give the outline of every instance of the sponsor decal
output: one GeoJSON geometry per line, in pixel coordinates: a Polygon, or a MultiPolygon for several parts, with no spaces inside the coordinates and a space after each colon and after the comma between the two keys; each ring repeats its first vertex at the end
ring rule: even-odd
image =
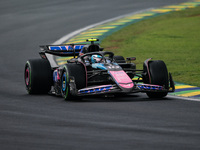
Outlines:
{"type": "Polygon", "coordinates": [[[110,71],[110,73],[112,76],[121,87],[126,88],[132,88],[134,85],[132,81],[128,75],[122,70],[120,71],[110,71]]]}
{"type": "Polygon", "coordinates": [[[58,82],[60,79],[59,73],[60,74],[59,70],[56,69],[53,73],[53,80],[54,82],[58,82]]]}
{"type": "Polygon", "coordinates": [[[113,89],[113,86],[112,85],[108,85],[106,86],[102,86],[90,88],[82,89],[78,91],[80,95],[81,94],[87,94],[100,93],[107,92],[113,89]]]}
{"type": "Polygon", "coordinates": [[[74,45],[73,47],[69,45],[67,46],[49,46],[49,50],[74,50],[72,49],[79,50],[81,49],[85,46],[83,45],[74,45]]]}
{"type": "Polygon", "coordinates": [[[163,90],[163,87],[158,85],[154,85],[142,84],[138,84],[137,87],[142,90],[163,90]]]}
{"type": "Polygon", "coordinates": [[[129,83],[127,84],[119,84],[121,87],[126,88],[132,88],[133,87],[133,83],[129,83]]]}

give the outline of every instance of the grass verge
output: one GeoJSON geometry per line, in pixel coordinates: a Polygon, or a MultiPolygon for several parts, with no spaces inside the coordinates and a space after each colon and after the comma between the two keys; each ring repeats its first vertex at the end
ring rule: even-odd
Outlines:
{"type": "Polygon", "coordinates": [[[105,51],[111,51],[115,53],[115,55],[121,55],[125,57],[129,57],[132,56],[137,58],[136,63],[138,69],[142,69],[143,62],[148,58],[152,58],[155,60],[162,60],[166,63],[169,72],[171,72],[173,77],[175,81],[189,84],[199,86],[200,88],[200,7],[195,7],[197,8],[187,9],[183,11],[173,12],[172,13],[141,21],[124,28],[107,37],[102,41],[101,46],[105,48],[105,51]]]}

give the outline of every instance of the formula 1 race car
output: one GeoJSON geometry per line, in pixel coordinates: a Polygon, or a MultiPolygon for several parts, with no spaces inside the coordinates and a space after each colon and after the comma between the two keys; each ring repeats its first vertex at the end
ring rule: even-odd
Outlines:
{"type": "Polygon", "coordinates": [[[173,80],[171,75],[168,71],[164,62],[160,60],[156,60],[152,61],[151,58],[144,61],[143,70],[137,70],[136,65],[132,62],[137,58],[133,57],[130,57],[125,60],[123,56],[114,56],[114,52],[105,52],[98,44],[93,43],[99,39],[88,39],[87,42],[91,42],[91,44],[86,44],[76,45],[72,44],[60,45],[49,45],[41,46],[41,52],[39,53],[42,59],[31,59],[26,62],[24,75],[26,88],[29,94],[45,94],[49,93],[64,97],[66,100],[73,99],[91,95],[118,95],[121,93],[127,94],[137,92],[144,92],[151,98],[161,98],[166,96],[170,92],[174,92],[175,89],[173,80]],[[64,64],[62,65],[55,64],[55,57],[59,57],[73,57],[64,64]],[[50,58],[52,55],[54,59],[50,58]]]}

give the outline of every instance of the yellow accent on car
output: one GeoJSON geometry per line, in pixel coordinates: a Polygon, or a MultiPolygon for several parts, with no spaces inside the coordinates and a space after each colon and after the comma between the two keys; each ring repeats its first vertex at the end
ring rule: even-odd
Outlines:
{"type": "Polygon", "coordinates": [[[88,42],[99,41],[99,39],[94,39],[93,38],[85,40],[88,42]]]}

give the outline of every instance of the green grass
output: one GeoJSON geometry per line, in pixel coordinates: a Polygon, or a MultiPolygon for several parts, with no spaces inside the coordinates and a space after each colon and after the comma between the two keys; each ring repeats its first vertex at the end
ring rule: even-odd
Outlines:
{"type": "Polygon", "coordinates": [[[162,60],[166,63],[169,72],[171,72],[173,77],[175,81],[193,85],[200,86],[200,7],[195,7],[197,8],[187,9],[183,11],[175,12],[161,16],[156,17],[138,22],[122,29],[109,36],[102,41],[101,46],[105,48],[105,51],[113,51],[117,55],[121,55],[125,57],[130,57],[132,56],[137,58],[136,63],[138,69],[142,69],[142,65],[144,61],[148,58],[152,58],[155,60],[162,60]]]}

